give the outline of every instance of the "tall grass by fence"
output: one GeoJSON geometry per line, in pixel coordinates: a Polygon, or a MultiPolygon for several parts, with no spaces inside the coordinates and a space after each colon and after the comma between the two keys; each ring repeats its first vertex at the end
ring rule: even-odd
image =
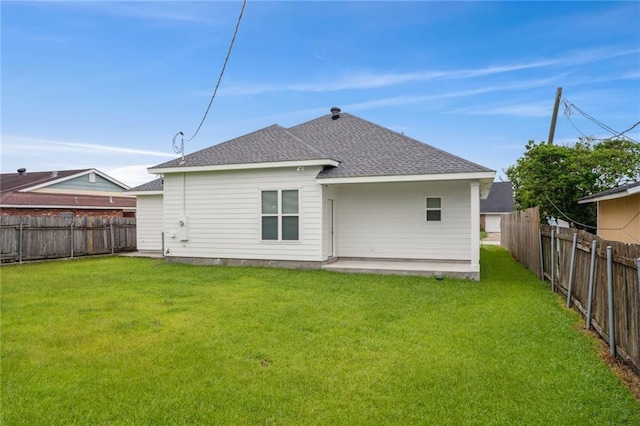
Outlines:
{"type": "Polygon", "coordinates": [[[36,216],[0,216],[0,248],[2,262],[14,262],[105,254],[136,250],[136,218],[81,217],[72,219],[58,217],[36,216]]]}
{"type": "Polygon", "coordinates": [[[566,228],[553,228],[547,225],[540,225],[537,207],[507,215],[503,218],[501,243],[519,261],[543,280],[549,280],[552,290],[565,296],[568,304],[585,316],[585,327],[594,329],[612,348],[612,354],[620,356],[640,375],[640,277],[638,266],[640,255],[640,245],[605,240],[587,232],[566,228]],[[611,269],[608,270],[607,247],[611,248],[611,269]]]}

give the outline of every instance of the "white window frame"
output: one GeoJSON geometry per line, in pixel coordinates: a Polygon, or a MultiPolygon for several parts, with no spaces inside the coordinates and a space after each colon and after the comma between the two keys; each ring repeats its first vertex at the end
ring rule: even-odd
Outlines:
{"type": "Polygon", "coordinates": [[[260,189],[259,194],[260,205],[259,238],[260,242],[272,243],[276,242],[287,243],[297,243],[301,241],[301,192],[299,188],[285,188],[283,189],[260,189]],[[298,206],[297,213],[282,213],[283,202],[282,193],[286,191],[297,191],[297,202],[298,206]],[[297,217],[298,219],[297,239],[283,239],[283,217],[297,217]],[[277,235],[278,239],[263,239],[263,226],[262,219],[266,217],[276,217],[278,230],[277,235]],[[262,198],[264,192],[277,192],[277,213],[263,213],[262,208],[262,198]]]}
{"type": "Polygon", "coordinates": [[[444,218],[443,211],[444,213],[443,203],[444,197],[435,195],[426,195],[425,198],[425,222],[430,223],[442,223],[444,218]],[[440,211],[440,220],[428,220],[428,211],[440,211]],[[440,207],[436,208],[432,207],[428,207],[428,199],[440,199],[440,207]]]}

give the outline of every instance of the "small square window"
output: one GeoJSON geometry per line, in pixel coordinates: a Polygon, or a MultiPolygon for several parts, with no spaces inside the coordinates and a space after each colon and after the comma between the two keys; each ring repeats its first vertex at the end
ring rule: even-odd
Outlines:
{"type": "Polygon", "coordinates": [[[261,218],[262,240],[289,241],[298,241],[300,224],[299,215],[299,195],[298,190],[272,190],[268,191],[261,191],[261,218]]]}
{"type": "Polygon", "coordinates": [[[438,222],[442,221],[442,201],[441,197],[426,197],[426,222],[438,222]]]}

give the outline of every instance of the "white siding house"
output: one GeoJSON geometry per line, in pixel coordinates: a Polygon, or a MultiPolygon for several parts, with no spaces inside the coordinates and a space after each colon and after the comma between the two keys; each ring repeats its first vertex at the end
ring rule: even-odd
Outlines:
{"type": "Polygon", "coordinates": [[[256,170],[241,170],[189,173],[166,173],[164,185],[164,227],[167,231],[165,242],[168,251],[167,256],[190,258],[243,259],[318,262],[322,260],[322,189],[314,180],[320,169],[319,165],[299,171],[293,167],[256,170]],[[266,240],[261,239],[261,195],[263,191],[277,191],[296,190],[299,195],[299,237],[296,241],[266,240]]]}
{"type": "Polygon", "coordinates": [[[164,228],[163,217],[164,213],[163,198],[163,184],[161,178],[127,191],[128,194],[136,196],[136,204],[137,212],[136,229],[137,251],[163,251],[163,232],[164,228]]]}
{"type": "Polygon", "coordinates": [[[339,231],[337,253],[338,257],[421,259],[470,261],[469,241],[471,234],[469,211],[470,207],[470,187],[468,182],[448,182],[444,183],[424,182],[404,183],[354,184],[341,185],[337,188],[340,202],[336,212],[339,231]],[[426,199],[434,197],[441,199],[442,221],[426,221],[426,199]]]}
{"type": "MultiPolygon", "coordinates": [[[[162,228],[164,235],[164,253],[168,261],[232,265],[236,264],[318,268],[352,259],[376,262],[432,262],[442,273],[479,279],[479,261],[480,199],[488,193],[496,172],[362,119],[333,109],[332,113],[288,129],[275,125],[151,168],[150,172],[163,175],[162,228]]],[[[144,232],[157,226],[139,223],[140,235],[146,238],[144,232]]],[[[160,217],[149,212],[141,216],[140,222],[160,217]]],[[[151,208],[151,198],[145,203],[151,208]]]]}

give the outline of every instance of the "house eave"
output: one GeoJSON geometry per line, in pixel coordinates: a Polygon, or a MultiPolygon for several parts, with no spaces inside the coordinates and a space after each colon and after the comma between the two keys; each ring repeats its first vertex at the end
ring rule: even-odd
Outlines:
{"type": "Polygon", "coordinates": [[[156,168],[152,167],[147,169],[150,174],[175,173],[195,172],[216,171],[241,170],[254,169],[282,168],[293,167],[318,166],[332,166],[337,167],[340,162],[329,159],[319,159],[317,160],[300,160],[273,162],[251,163],[245,163],[218,165],[192,166],[179,166],[160,168],[156,168]]]}
{"type": "Polygon", "coordinates": [[[163,195],[163,191],[161,190],[155,190],[153,191],[128,191],[127,194],[137,197],[137,196],[156,195],[163,195]]]}
{"type": "Polygon", "coordinates": [[[617,193],[594,197],[593,198],[577,200],[579,204],[584,204],[589,203],[609,200],[626,197],[633,194],[629,191],[622,191],[624,192],[619,192],[617,193]]]}
{"type": "Polygon", "coordinates": [[[126,206],[97,206],[75,205],[54,204],[50,205],[35,205],[13,204],[0,204],[0,209],[6,208],[27,209],[64,209],[87,210],[118,210],[136,212],[136,207],[126,206]]]}
{"type": "Polygon", "coordinates": [[[415,182],[422,181],[439,181],[462,180],[490,180],[492,183],[495,176],[495,171],[489,172],[453,173],[430,174],[412,175],[369,176],[351,177],[325,178],[317,178],[316,182],[327,185],[340,184],[369,183],[415,182]]]}

